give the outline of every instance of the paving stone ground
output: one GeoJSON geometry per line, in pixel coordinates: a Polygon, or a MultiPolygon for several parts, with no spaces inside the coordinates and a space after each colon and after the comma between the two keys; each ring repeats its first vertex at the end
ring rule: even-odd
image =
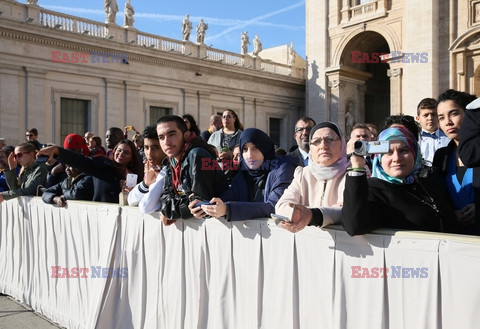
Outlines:
{"type": "Polygon", "coordinates": [[[52,323],[42,316],[36,313],[29,307],[16,301],[11,297],[3,295],[0,295],[0,329],[54,329],[63,328],[52,323]]]}

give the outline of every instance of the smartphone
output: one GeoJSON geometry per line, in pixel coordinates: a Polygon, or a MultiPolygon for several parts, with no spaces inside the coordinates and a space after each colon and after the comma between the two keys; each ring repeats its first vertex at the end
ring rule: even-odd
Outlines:
{"type": "Polygon", "coordinates": [[[48,155],[41,155],[37,157],[35,161],[37,163],[46,163],[48,161],[49,157],[48,155]]]}
{"type": "Polygon", "coordinates": [[[130,188],[135,187],[137,183],[137,174],[134,174],[128,173],[126,179],[126,186],[130,188]]]}
{"type": "Polygon", "coordinates": [[[193,207],[195,208],[200,207],[202,205],[212,205],[207,201],[202,201],[198,203],[193,207]]]}
{"type": "Polygon", "coordinates": [[[292,220],[289,218],[285,216],[280,215],[272,213],[271,212],[271,216],[273,219],[277,219],[281,221],[291,222],[292,220]]]}

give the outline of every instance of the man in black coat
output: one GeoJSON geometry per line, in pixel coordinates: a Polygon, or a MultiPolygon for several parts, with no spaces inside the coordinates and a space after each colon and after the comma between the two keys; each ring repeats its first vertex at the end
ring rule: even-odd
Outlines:
{"type": "Polygon", "coordinates": [[[179,218],[186,219],[194,217],[188,208],[189,200],[193,198],[207,201],[223,193],[228,187],[226,177],[217,162],[215,152],[204,140],[191,134],[182,118],[175,115],[165,115],[157,121],[157,132],[161,147],[167,157],[162,163],[167,169],[162,197],[161,219],[165,225],[169,225],[179,218]]]}
{"type": "Polygon", "coordinates": [[[292,156],[297,159],[297,165],[303,167],[308,164],[308,155],[310,147],[309,146],[309,135],[312,128],[316,125],[315,120],[309,117],[300,117],[295,126],[295,130],[294,137],[297,143],[297,148],[293,151],[289,153],[292,156]]]}

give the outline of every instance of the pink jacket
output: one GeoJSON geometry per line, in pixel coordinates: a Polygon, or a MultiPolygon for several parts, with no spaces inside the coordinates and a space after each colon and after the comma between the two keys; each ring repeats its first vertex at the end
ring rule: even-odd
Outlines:
{"type": "Polygon", "coordinates": [[[289,206],[289,203],[297,204],[301,204],[309,208],[319,208],[323,214],[323,223],[322,227],[336,223],[340,223],[341,217],[341,211],[343,204],[343,193],[345,185],[345,174],[339,177],[328,181],[321,181],[316,179],[311,173],[308,167],[297,167],[294,174],[294,179],[277,203],[275,207],[275,213],[291,218],[293,208],[289,206]]]}

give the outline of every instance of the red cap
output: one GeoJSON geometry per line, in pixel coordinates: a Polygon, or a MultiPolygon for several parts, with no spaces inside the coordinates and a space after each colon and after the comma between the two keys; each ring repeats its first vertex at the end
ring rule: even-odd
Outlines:
{"type": "Polygon", "coordinates": [[[83,137],[77,134],[72,133],[72,134],[67,135],[64,140],[64,148],[67,149],[78,149],[82,150],[83,155],[87,156],[89,155],[89,151],[88,146],[87,146],[83,137]]]}

